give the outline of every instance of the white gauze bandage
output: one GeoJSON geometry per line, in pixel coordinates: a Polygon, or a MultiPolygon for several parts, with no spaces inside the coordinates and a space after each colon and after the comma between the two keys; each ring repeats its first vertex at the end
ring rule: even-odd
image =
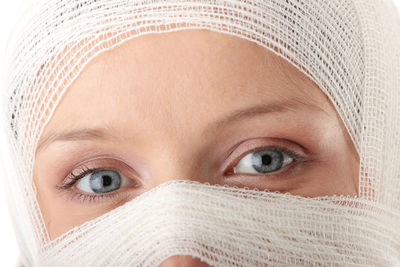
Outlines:
{"type": "Polygon", "coordinates": [[[173,255],[192,255],[214,266],[366,266],[400,266],[400,113],[400,18],[390,0],[238,0],[169,0],[39,0],[28,4],[10,40],[2,109],[5,134],[1,141],[4,166],[3,180],[6,185],[9,208],[15,227],[23,266],[155,266],[173,255]],[[49,238],[36,196],[36,190],[32,177],[36,147],[44,128],[51,118],[64,93],[89,62],[99,54],[140,35],[201,28],[232,35],[252,41],[286,59],[314,81],[329,98],[343,122],[360,157],[358,196],[325,196],[310,198],[280,193],[206,184],[182,180],[165,183],[84,224],[77,226],[53,240],[49,238]]]}

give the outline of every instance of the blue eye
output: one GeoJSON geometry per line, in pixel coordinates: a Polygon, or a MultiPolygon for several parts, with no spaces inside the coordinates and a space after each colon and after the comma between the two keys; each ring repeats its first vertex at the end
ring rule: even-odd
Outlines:
{"type": "Polygon", "coordinates": [[[95,193],[99,194],[106,193],[117,190],[121,187],[123,181],[121,175],[117,171],[109,170],[98,170],[88,174],[83,177],[77,182],[76,187],[80,190],[89,193],[95,193]]]}
{"type": "Polygon", "coordinates": [[[282,152],[276,149],[265,149],[263,150],[259,150],[248,154],[239,161],[237,165],[233,169],[235,173],[241,172],[248,173],[265,173],[274,172],[291,163],[295,159],[287,154],[289,153],[282,152]]]}

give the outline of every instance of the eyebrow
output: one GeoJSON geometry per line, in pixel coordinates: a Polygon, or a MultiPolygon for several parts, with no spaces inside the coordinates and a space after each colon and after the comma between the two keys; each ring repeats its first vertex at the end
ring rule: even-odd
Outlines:
{"type": "MultiPolygon", "coordinates": [[[[246,118],[262,115],[269,113],[276,113],[295,109],[299,104],[306,105],[306,104],[298,101],[288,100],[289,101],[265,104],[261,104],[236,110],[230,113],[229,115],[211,123],[203,133],[203,135],[211,131],[215,132],[224,127],[228,124],[242,120],[246,118]]],[[[113,134],[113,127],[104,127],[100,128],[85,128],[59,133],[50,133],[38,142],[36,153],[42,150],[43,148],[51,143],[58,141],[70,141],[93,140],[117,140],[119,138],[113,134]]]]}

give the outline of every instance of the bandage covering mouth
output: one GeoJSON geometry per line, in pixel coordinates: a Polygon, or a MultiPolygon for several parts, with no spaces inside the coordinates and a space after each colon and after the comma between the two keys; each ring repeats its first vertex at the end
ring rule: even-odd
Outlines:
{"type": "Polygon", "coordinates": [[[390,0],[313,0],[248,0],[244,1],[224,0],[180,1],[137,0],[73,0],[41,0],[26,3],[26,9],[9,42],[6,79],[2,97],[4,136],[1,141],[4,170],[3,180],[6,186],[8,203],[15,228],[23,266],[155,266],[173,255],[192,255],[213,266],[400,266],[400,122],[400,18],[390,0]],[[108,212],[72,229],[51,241],[36,198],[36,189],[32,179],[35,153],[40,136],[68,88],[92,59],[132,38],[147,34],[155,34],[188,29],[206,29],[247,39],[281,56],[300,70],[317,84],[333,104],[348,132],[360,158],[358,193],[356,197],[331,195],[311,198],[273,192],[206,184],[181,179],[164,183],[108,212]]]}
{"type": "Polygon", "coordinates": [[[374,203],[359,202],[357,198],[343,197],[327,197],[307,198],[279,193],[205,184],[184,180],[174,180],[160,185],[104,215],[88,222],[52,242],[50,247],[46,247],[42,258],[46,266],[69,266],[72,258],[78,266],[131,266],[157,266],[165,259],[174,255],[193,255],[213,266],[284,266],[288,264],[304,266],[316,265],[371,264],[393,264],[397,262],[395,251],[390,251],[387,236],[398,235],[386,227],[382,228],[381,219],[392,225],[396,220],[391,213],[381,213],[378,221],[374,214],[382,209],[374,203]]]}

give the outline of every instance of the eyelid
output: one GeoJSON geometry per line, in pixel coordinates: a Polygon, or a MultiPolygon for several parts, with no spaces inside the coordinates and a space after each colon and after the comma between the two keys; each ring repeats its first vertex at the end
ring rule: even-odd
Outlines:
{"type": "MultiPolygon", "coordinates": [[[[286,139],[272,138],[267,138],[263,137],[261,138],[253,138],[240,143],[234,147],[232,152],[228,156],[226,160],[227,163],[222,166],[225,174],[227,170],[230,170],[239,163],[240,160],[246,155],[253,152],[264,149],[278,149],[286,153],[290,156],[294,158],[294,161],[308,161],[308,151],[304,147],[297,143],[286,139]]],[[[267,174],[259,174],[262,175],[269,175],[267,174]]]]}
{"type": "Polygon", "coordinates": [[[95,161],[110,161],[114,163],[120,167],[129,169],[129,172],[132,172],[135,177],[140,177],[140,176],[136,171],[135,169],[131,167],[129,163],[127,163],[124,159],[117,157],[113,155],[105,154],[100,154],[102,155],[90,156],[86,159],[81,160],[78,164],[74,165],[71,169],[73,170],[78,168],[86,164],[86,165],[95,161]]]}

